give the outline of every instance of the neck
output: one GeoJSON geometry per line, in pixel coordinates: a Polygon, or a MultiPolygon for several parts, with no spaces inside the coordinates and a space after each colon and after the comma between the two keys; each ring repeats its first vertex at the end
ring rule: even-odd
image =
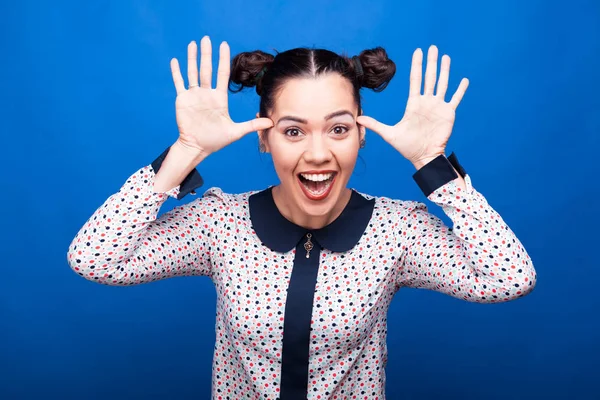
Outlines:
{"type": "Polygon", "coordinates": [[[309,229],[319,229],[333,222],[341,213],[349,201],[352,193],[350,189],[344,188],[341,193],[333,208],[323,215],[310,215],[303,211],[293,200],[293,196],[287,194],[281,185],[273,186],[272,193],[275,204],[279,211],[286,219],[299,226],[309,229]]]}

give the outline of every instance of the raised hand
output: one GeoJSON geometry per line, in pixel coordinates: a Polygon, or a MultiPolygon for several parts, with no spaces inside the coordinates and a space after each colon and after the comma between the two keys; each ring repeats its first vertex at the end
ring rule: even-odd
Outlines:
{"type": "Polygon", "coordinates": [[[177,59],[173,58],[171,62],[171,70],[177,94],[176,103],[176,118],[179,131],[178,141],[183,145],[206,156],[217,151],[251,132],[270,128],[274,125],[269,118],[259,118],[240,123],[232,122],[228,112],[228,95],[227,91],[230,73],[230,49],[226,42],[221,42],[220,49],[216,89],[212,89],[212,49],[209,37],[205,36],[201,41],[200,77],[198,73],[197,46],[193,40],[188,46],[188,87],[186,91],[184,82],[177,59]]]}
{"type": "Polygon", "coordinates": [[[463,97],[469,83],[468,79],[463,78],[457,90],[449,102],[445,102],[445,96],[448,84],[450,65],[450,58],[447,54],[442,57],[440,74],[436,94],[434,90],[436,84],[438,49],[433,44],[428,51],[427,63],[425,76],[424,93],[421,94],[423,52],[419,47],[413,54],[410,75],[410,83],[409,96],[404,116],[395,126],[386,125],[368,116],[359,116],[356,122],[377,133],[417,167],[421,166],[444,153],[455,119],[455,111],[463,97]]]}

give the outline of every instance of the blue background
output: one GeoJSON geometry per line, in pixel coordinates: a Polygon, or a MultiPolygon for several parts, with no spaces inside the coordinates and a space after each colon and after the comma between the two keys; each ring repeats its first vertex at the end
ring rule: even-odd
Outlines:
{"type": "MultiPolygon", "coordinates": [[[[215,290],[207,277],[172,279],[129,288],[100,286],[84,280],[71,271],[66,261],[67,246],[88,217],[138,168],[149,163],[177,138],[169,58],[185,59],[187,43],[209,34],[215,46],[227,39],[234,54],[248,50],[284,50],[299,46],[315,46],[356,54],[366,48],[383,45],[397,65],[397,76],[383,93],[364,92],[365,113],[392,125],[403,116],[412,50],[435,44],[452,58],[449,95],[464,76],[472,82],[457,112],[457,120],[447,151],[455,151],[479,190],[507,221],[528,250],[540,277],[532,295],[507,304],[489,305],[472,304],[431,291],[408,289],[399,292],[389,312],[389,353],[387,394],[389,399],[600,399],[599,236],[598,155],[600,123],[600,4],[596,1],[507,1],[486,3],[469,1],[277,1],[26,1],[0,4],[2,59],[0,68],[3,157],[0,175],[3,198],[0,285],[0,399],[200,399],[209,398],[215,314],[215,290]]],[[[448,220],[439,207],[426,200],[412,179],[413,166],[371,131],[350,185],[366,193],[427,202],[431,212],[448,220]]],[[[258,189],[277,182],[270,158],[258,154],[256,135],[251,134],[207,159],[199,168],[207,184],[235,192],[258,189]]],[[[258,97],[251,91],[230,96],[231,114],[235,122],[252,118],[258,106],[258,97]]],[[[161,213],[177,205],[178,201],[169,198],[161,213]]]]}

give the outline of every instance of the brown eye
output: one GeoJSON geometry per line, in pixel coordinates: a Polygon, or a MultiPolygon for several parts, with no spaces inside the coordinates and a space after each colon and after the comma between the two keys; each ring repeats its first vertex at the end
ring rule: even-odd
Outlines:
{"type": "Polygon", "coordinates": [[[301,135],[301,132],[296,128],[290,128],[285,131],[285,135],[291,137],[297,137],[301,135]]]}
{"type": "Polygon", "coordinates": [[[337,135],[342,135],[348,131],[348,130],[349,129],[344,126],[337,126],[333,128],[333,133],[337,135]]]}

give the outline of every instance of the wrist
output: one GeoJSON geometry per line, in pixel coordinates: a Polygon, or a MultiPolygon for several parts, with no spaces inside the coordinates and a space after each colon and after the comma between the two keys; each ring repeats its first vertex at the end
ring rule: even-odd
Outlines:
{"type": "Polygon", "coordinates": [[[435,159],[441,155],[445,155],[443,153],[442,154],[438,154],[431,156],[423,157],[417,160],[411,162],[416,169],[418,170],[425,166],[427,164],[435,159]]]}
{"type": "Polygon", "coordinates": [[[171,145],[167,154],[155,175],[154,188],[154,192],[165,192],[181,184],[184,179],[188,176],[207,155],[198,150],[185,145],[177,140],[173,145],[171,145]]]}
{"type": "Polygon", "coordinates": [[[201,149],[191,146],[177,139],[171,147],[172,151],[174,148],[174,153],[177,153],[177,158],[183,162],[183,164],[187,164],[196,166],[197,165],[206,158],[209,154],[201,149]]]}

